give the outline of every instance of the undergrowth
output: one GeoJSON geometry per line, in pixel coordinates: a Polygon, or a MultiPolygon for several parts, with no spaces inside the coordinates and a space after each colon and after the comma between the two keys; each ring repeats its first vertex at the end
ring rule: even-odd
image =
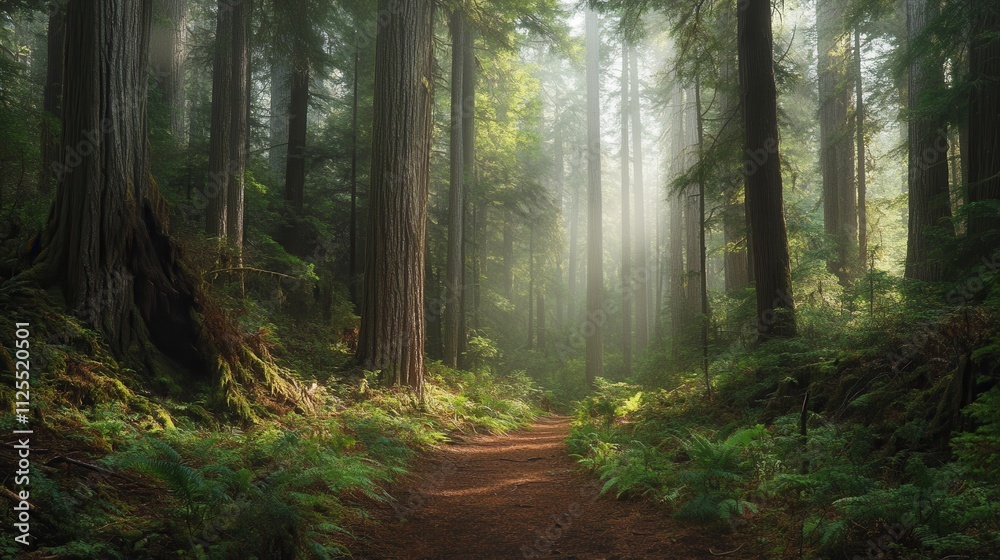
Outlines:
{"type": "MultiPolygon", "coordinates": [[[[343,368],[349,361],[349,344],[342,341],[357,317],[344,317],[325,329],[302,326],[322,324],[270,310],[271,325],[258,324],[250,299],[246,310],[226,311],[241,318],[242,339],[264,362],[251,365],[257,373],[233,374],[247,414],[235,414],[218,399],[217,383],[180,372],[166,361],[144,375],[121,364],[109,353],[100,336],[60,310],[47,293],[7,281],[0,290],[0,305],[19,311],[19,317],[0,317],[0,328],[10,330],[13,320],[32,322],[33,351],[32,418],[39,467],[32,477],[34,551],[44,556],[103,559],[154,557],[221,559],[270,558],[280,559],[349,557],[350,527],[373,502],[391,500],[386,488],[408,469],[416,454],[448,439],[453,433],[506,432],[529,423],[537,414],[541,393],[523,373],[497,374],[484,364],[471,371],[457,371],[435,363],[428,367],[426,398],[418,403],[408,391],[368,385],[374,374],[343,368]],[[258,374],[273,367],[294,392],[306,393],[312,406],[289,406],[285,395],[265,389],[258,374]],[[42,463],[56,456],[72,456],[93,467],[52,468],[42,463]],[[304,379],[303,371],[317,372],[304,379]]],[[[25,552],[9,531],[0,535],[0,557],[25,552]]],[[[13,381],[4,372],[0,400],[11,411],[13,381]]],[[[0,466],[13,467],[17,455],[0,449],[0,466]]],[[[12,503],[4,501],[0,522],[13,523],[12,503]]],[[[8,412],[0,417],[0,428],[13,429],[13,417],[8,412]]],[[[2,349],[0,357],[6,363],[11,357],[2,349]]]]}
{"type": "Polygon", "coordinates": [[[997,342],[1000,338],[1000,307],[988,293],[958,309],[941,303],[947,291],[934,294],[879,296],[893,301],[891,310],[859,306],[852,312],[822,304],[799,308],[800,337],[788,340],[772,340],[754,348],[732,340],[727,350],[716,340],[710,372],[714,391],[709,401],[701,371],[680,369],[666,357],[669,340],[649,356],[633,381],[613,383],[600,379],[593,394],[579,401],[568,446],[581,465],[603,480],[603,492],[624,499],[641,497],[656,502],[678,519],[744,535],[745,553],[768,558],[988,558],[1000,545],[1000,389],[996,377],[997,342]]]}

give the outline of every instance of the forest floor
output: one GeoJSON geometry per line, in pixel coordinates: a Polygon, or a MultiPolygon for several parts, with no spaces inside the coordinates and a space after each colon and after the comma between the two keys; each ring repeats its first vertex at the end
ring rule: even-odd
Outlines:
{"type": "Polygon", "coordinates": [[[560,558],[566,560],[612,560],[721,558],[744,558],[729,534],[714,534],[703,527],[673,520],[662,508],[640,500],[615,500],[613,495],[598,496],[600,486],[593,477],[580,472],[564,444],[571,420],[562,416],[541,417],[531,428],[506,435],[473,437],[442,446],[423,458],[408,477],[390,490],[396,501],[371,505],[371,517],[351,529],[358,540],[348,545],[356,558],[390,560],[560,558]]]}

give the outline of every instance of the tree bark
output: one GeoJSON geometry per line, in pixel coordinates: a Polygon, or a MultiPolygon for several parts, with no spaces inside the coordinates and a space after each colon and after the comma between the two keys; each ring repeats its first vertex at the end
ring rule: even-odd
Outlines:
{"type": "Polygon", "coordinates": [[[586,36],[586,49],[588,170],[587,309],[587,319],[584,331],[586,342],[586,379],[588,386],[592,386],[596,378],[603,375],[602,327],[605,320],[605,312],[603,302],[603,268],[601,186],[600,89],[600,61],[599,54],[600,42],[598,16],[592,9],[588,9],[585,16],[586,36]]]}
{"type": "Polygon", "coordinates": [[[53,167],[54,163],[58,168],[60,157],[58,123],[61,116],[62,108],[65,38],[66,29],[65,12],[57,7],[50,13],[47,31],[47,46],[46,77],[43,98],[43,111],[40,126],[40,143],[42,167],[39,174],[38,191],[44,195],[50,195],[53,186],[57,181],[57,175],[53,167]]]}
{"type": "Polygon", "coordinates": [[[365,282],[357,358],[364,368],[381,371],[384,381],[407,386],[422,398],[424,387],[423,347],[424,343],[424,269],[431,130],[433,35],[433,3],[429,0],[379,0],[380,13],[387,14],[377,34],[371,184],[365,282]]]}
{"type": "Polygon", "coordinates": [[[473,326],[479,329],[479,299],[480,281],[477,263],[473,262],[470,269],[470,259],[466,255],[472,254],[471,261],[477,261],[481,255],[478,244],[482,232],[477,231],[478,227],[486,227],[486,220],[477,221],[475,214],[480,209],[472,201],[472,194],[476,188],[475,113],[476,71],[475,50],[474,50],[476,34],[467,14],[463,14],[464,24],[464,37],[462,53],[462,126],[464,203],[466,216],[466,233],[463,246],[465,250],[462,260],[464,264],[462,302],[460,317],[459,357],[460,365],[466,353],[468,325],[469,304],[472,303],[473,326]]]}
{"type": "Polygon", "coordinates": [[[787,234],[783,210],[776,95],[774,76],[773,43],[770,0],[745,0],[738,12],[738,44],[741,92],[743,100],[745,167],[747,173],[746,196],[754,265],[758,318],[757,327],[760,338],[794,336],[796,329],[792,292],[787,234]]]}
{"type": "Polygon", "coordinates": [[[567,280],[567,312],[566,316],[568,321],[578,321],[577,293],[578,289],[579,249],[581,202],[581,189],[579,183],[574,183],[572,187],[572,199],[569,220],[569,238],[567,280]]]}
{"type": "Polygon", "coordinates": [[[350,297],[356,308],[360,305],[358,290],[358,267],[357,263],[358,251],[358,187],[357,172],[359,129],[358,118],[359,101],[358,97],[360,62],[360,49],[356,34],[355,39],[352,83],[352,131],[350,176],[351,184],[351,200],[350,217],[348,282],[350,297]]]}
{"type": "Polygon", "coordinates": [[[857,181],[858,242],[858,261],[863,268],[868,261],[867,232],[867,190],[865,126],[865,110],[862,68],[861,33],[859,28],[854,31],[854,44],[855,103],[855,118],[857,181]]]}
{"type": "MultiPolygon", "coordinates": [[[[984,3],[973,12],[972,39],[970,50],[970,75],[971,81],[968,132],[968,188],[970,202],[997,201],[1000,197],[1000,10],[994,4],[984,3]]],[[[968,231],[970,235],[976,236],[995,230],[999,227],[996,210],[978,209],[970,215],[968,231]]]]}
{"type": "MultiPolygon", "coordinates": [[[[684,328],[687,315],[685,290],[684,227],[684,193],[675,191],[667,194],[670,209],[669,252],[670,257],[668,266],[672,353],[675,359],[679,356],[684,328]]],[[[687,140],[683,90],[678,89],[673,98],[674,114],[674,124],[672,134],[674,139],[673,152],[673,175],[674,179],[682,173],[685,165],[685,151],[687,140]]]]}
{"type": "Polygon", "coordinates": [[[304,191],[306,172],[305,149],[306,145],[310,79],[310,72],[304,39],[296,39],[292,68],[288,111],[287,153],[285,163],[285,176],[284,199],[286,207],[290,214],[289,236],[286,240],[286,247],[294,253],[300,253],[301,243],[299,223],[302,217],[304,208],[304,191]]]}
{"type": "MultiPolygon", "coordinates": [[[[683,193],[684,203],[685,235],[685,278],[687,311],[683,328],[687,332],[693,325],[695,320],[701,313],[701,264],[700,257],[701,247],[700,243],[702,224],[700,184],[688,184],[683,193]]],[[[685,109],[686,121],[685,130],[686,136],[685,147],[686,151],[685,170],[690,171],[698,162],[699,152],[697,94],[696,90],[688,90],[685,109]]]]}
{"type": "Polygon", "coordinates": [[[164,103],[170,111],[171,135],[179,142],[186,139],[185,120],[186,116],[185,77],[186,46],[187,10],[186,0],[153,0],[154,22],[152,35],[150,63],[152,72],[157,82],[164,103]]]}
{"type": "Polygon", "coordinates": [[[289,120],[288,114],[291,101],[291,88],[292,72],[288,57],[282,53],[287,51],[286,47],[280,46],[281,37],[272,46],[270,69],[270,106],[269,127],[270,147],[268,151],[269,165],[274,178],[283,184],[285,179],[289,120]]]}
{"type": "Polygon", "coordinates": [[[148,53],[152,11],[151,3],[126,0],[94,0],[68,3],[66,17],[66,65],[61,143],[64,155],[56,197],[36,267],[43,282],[58,284],[69,306],[89,325],[102,332],[113,351],[120,357],[146,356],[146,342],[151,340],[162,352],[204,372],[197,348],[199,333],[191,313],[195,308],[195,283],[181,265],[167,229],[167,207],[151,180],[146,121],[148,53]]]}
{"type": "Polygon", "coordinates": [[[444,363],[451,367],[457,367],[459,358],[460,318],[464,281],[464,263],[462,258],[464,238],[465,193],[464,186],[463,122],[464,110],[463,104],[464,40],[464,17],[461,9],[457,8],[452,12],[450,25],[452,38],[451,73],[450,173],[447,245],[447,257],[445,287],[444,348],[444,363]]]}
{"type": "Polygon", "coordinates": [[[209,183],[204,193],[207,200],[206,233],[225,241],[232,248],[241,249],[243,240],[243,204],[244,178],[248,156],[249,50],[250,1],[232,3],[228,0],[219,0],[216,39],[217,46],[214,60],[210,148],[209,155],[209,183]]]}
{"type": "MultiPolygon", "coordinates": [[[[725,285],[726,291],[741,291],[748,287],[750,282],[746,215],[744,197],[745,173],[738,173],[727,179],[723,190],[723,234],[726,247],[724,259],[725,285]]],[[[738,155],[743,141],[743,120],[738,88],[738,69],[734,58],[728,56],[722,61],[721,72],[724,84],[737,84],[733,86],[722,87],[719,91],[721,114],[725,120],[719,133],[720,149],[725,150],[727,168],[739,169],[741,162],[738,155]]],[[[721,34],[732,36],[736,31],[735,13],[727,10],[719,22],[721,34]]]]}
{"type": "Polygon", "coordinates": [[[636,328],[636,350],[641,353],[648,346],[650,318],[649,313],[649,299],[650,289],[649,280],[651,273],[648,263],[647,252],[649,241],[647,237],[646,218],[646,206],[644,191],[642,133],[641,108],[638,71],[638,57],[634,46],[630,46],[630,83],[632,132],[635,211],[635,286],[636,328]]]}
{"type": "Polygon", "coordinates": [[[513,277],[514,255],[514,232],[512,220],[512,213],[509,209],[504,212],[504,219],[502,235],[503,246],[502,259],[503,270],[502,287],[505,297],[510,301],[513,297],[513,277]]]}
{"type": "Polygon", "coordinates": [[[827,263],[828,270],[837,277],[840,284],[846,284],[855,272],[854,256],[857,252],[857,207],[854,180],[854,139],[851,133],[849,113],[851,93],[848,65],[849,49],[843,4],[837,0],[817,0],[818,65],[820,116],[820,160],[823,182],[824,230],[833,247],[834,256],[827,263]]]}
{"type": "MultiPolygon", "coordinates": [[[[951,218],[947,156],[948,150],[945,122],[939,117],[920,114],[921,104],[943,86],[943,65],[934,55],[924,54],[915,59],[909,69],[908,106],[912,113],[908,124],[909,196],[907,254],[904,274],[906,278],[928,281],[943,280],[944,270],[942,255],[936,254],[927,235],[929,228],[940,228],[948,235],[954,234],[951,218]]],[[[923,34],[928,23],[938,12],[939,0],[907,0],[907,21],[908,37],[911,45],[923,34]]]]}
{"type": "Polygon", "coordinates": [[[545,296],[544,291],[539,290],[537,296],[537,324],[536,329],[537,349],[543,352],[546,348],[546,323],[545,296]]]}
{"type": "Polygon", "coordinates": [[[535,284],[534,232],[534,228],[529,226],[528,262],[529,262],[527,303],[526,307],[527,311],[527,333],[526,348],[531,350],[534,346],[534,306],[535,284]]]}
{"type": "Polygon", "coordinates": [[[632,315],[631,311],[633,299],[631,255],[632,251],[630,241],[632,230],[630,220],[630,208],[629,131],[629,118],[630,114],[629,97],[629,50],[623,41],[622,50],[621,89],[620,93],[621,105],[620,111],[621,133],[620,165],[621,171],[621,270],[620,274],[622,310],[622,352],[625,376],[630,375],[632,370],[632,315]]]}

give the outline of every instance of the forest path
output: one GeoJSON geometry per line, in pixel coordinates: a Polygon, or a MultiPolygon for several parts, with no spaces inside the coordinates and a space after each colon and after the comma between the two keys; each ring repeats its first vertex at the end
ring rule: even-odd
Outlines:
{"type": "MultiPolygon", "coordinates": [[[[599,487],[593,478],[579,472],[564,443],[569,431],[569,418],[557,416],[539,418],[531,428],[502,436],[478,436],[440,448],[416,466],[414,473],[391,492],[398,501],[394,504],[378,504],[371,511],[374,518],[352,529],[358,540],[351,547],[355,558],[387,560],[561,558],[565,560],[607,560],[713,558],[736,548],[728,535],[708,535],[705,528],[676,522],[655,505],[639,501],[620,501],[609,495],[597,497],[599,487]]],[[[722,558],[747,558],[737,551],[722,558]]]]}

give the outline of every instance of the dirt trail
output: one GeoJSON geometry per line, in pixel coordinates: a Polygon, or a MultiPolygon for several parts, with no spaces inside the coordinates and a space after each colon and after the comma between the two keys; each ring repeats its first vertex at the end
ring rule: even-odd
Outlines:
{"type": "MultiPolygon", "coordinates": [[[[579,473],[563,442],[568,433],[569,421],[566,417],[548,417],[538,420],[531,429],[502,436],[481,436],[441,448],[419,465],[414,474],[394,491],[397,504],[376,506],[373,520],[352,529],[360,539],[351,546],[355,558],[376,559],[470,559],[554,558],[588,560],[718,558],[717,554],[735,549],[727,535],[707,535],[705,529],[675,522],[654,505],[637,501],[615,501],[612,496],[597,497],[598,488],[590,477],[579,473]]],[[[738,551],[720,556],[727,559],[744,558],[738,551]]]]}

